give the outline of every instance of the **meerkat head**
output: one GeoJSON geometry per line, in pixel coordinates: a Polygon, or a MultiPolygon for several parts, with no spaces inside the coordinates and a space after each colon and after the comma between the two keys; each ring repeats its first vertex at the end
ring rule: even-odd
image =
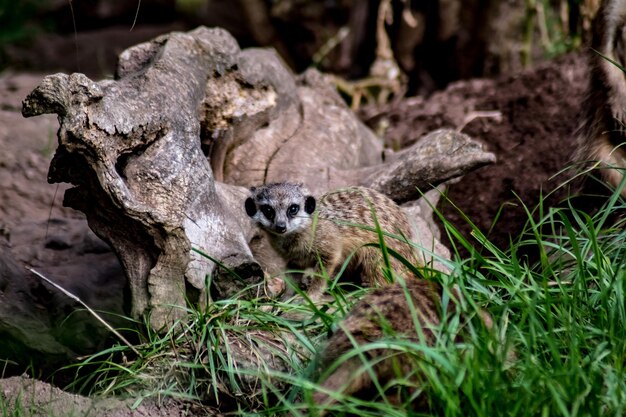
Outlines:
{"type": "Polygon", "coordinates": [[[245,208],[248,215],[252,218],[264,229],[276,235],[285,235],[310,226],[312,214],[315,210],[316,200],[302,184],[280,183],[275,183],[251,188],[251,196],[245,200],[245,208]]]}

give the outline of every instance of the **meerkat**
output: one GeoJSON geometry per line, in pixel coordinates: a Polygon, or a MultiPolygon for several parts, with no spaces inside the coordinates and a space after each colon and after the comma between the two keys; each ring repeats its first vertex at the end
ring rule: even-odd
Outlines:
{"type": "MultiPolygon", "coordinates": [[[[437,282],[426,280],[407,280],[404,285],[397,283],[387,287],[376,289],[359,301],[339,325],[337,330],[328,340],[325,347],[317,357],[315,365],[315,374],[319,379],[320,389],[313,394],[313,400],[316,405],[321,406],[320,415],[326,415],[326,408],[331,407],[336,401],[328,392],[340,393],[344,395],[360,395],[371,396],[374,385],[372,374],[376,376],[379,386],[384,386],[393,379],[409,375],[419,378],[414,360],[390,349],[374,349],[363,351],[363,355],[353,356],[341,362],[333,372],[326,376],[326,371],[343,355],[356,346],[378,341],[386,336],[403,336],[409,340],[428,345],[434,344],[435,336],[434,329],[441,324],[441,287],[437,282]],[[368,370],[364,365],[365,360],[373,366],[368,370]]],[[[401,400],[391,394],[393,400],[401,400]]]]}
{"type": "MultiPolygon", "coordinates": [[[[385,395],[389,401],[401,403],[403,398],[412,397],[414,388],[423,382],[415,354],[406,354],[393,349],[379,348],[362,350],[360,354],[341,359],[344,355],[356,347],[379,341],[383,339],[400,337],[412,342],[430,346],[435,345],[437,334],[436,329],[445,324],[458,308],[463,299],[462,293],[454,286],[448,292],[450,299],[445,312],[442,304],[443,286],[434,280],[412,279],[398,282],[383,288],[375,289],[357,302],[327,341],[314,361],[314,378],[321,386],[313,393],[313,403],[323,408],[317,412],[322,417],[337,400],[330,393],[340,393],[344,396],[355,396],[370,400],[377,387],[385,387],[396,378],[408,378],[413,388],[403,384],[397,391],[387,390],[385,395]],[[374,384],[374,375],[378,384],[374,384]]],[[[493,320],[488,311],[478,308],[475,313],[487,330],[493,329],[493,320]]],[[[411,405],[416,409],[426,408],[425,398],[419,397],[411,405]]],[[[506,353],[510,361],[515,360],[515,351],[510,347],[506,353]]],[[[455,342],[462,342],[462,336],[456,335],[455,342]]],[[[468,316],[462,314],[463,320],[467,320],[468,316]]]]}
{"type": "MultiPolygon", "coordinates": [[[[589,57],[591,64],[589,85],[583,111],[583,121],[577,135],[577,149],[574,160],[581,161],[598,161],[603,179],[613,187],[618,188],[622,182],[623,172],[626,167],[626,76],[624,72],[626,65],[626,0],[604,0],[594,19],[592,43],[589,57]]],[[[626,189],[621,189],[621,194],[626,198],[626,189]]]]}
{"type": "MultiPolygon", "coordinates": [[[[328,192],[317,199],[301,184],[277,183],[251,189],[251,196],[245,200],[245,211],[260,227],[268,232],[272,245],[291,265],[300,269],[315,268],[321,262],[330,275],[353,253],[349,266],[362,275],[363,283],[370,286],[385,286],[374,289],[356,304],[329,339],[316,360],[316,375],[321,376],[320,384],[322,389],[314,394],[313,399],[317,405],[330,406],[335,400],[325,392],[340,391],[347,395],[363,393],[373,386],[372,374],[364,369],[361,357],[354,357],[342,363],[328,376],[324,371],[354,346],[376,341],[386,336],[388,331],[428,345],[433,345],[435,335],[433,329],[441,324],[441,302],[442,286],[436,281],[412,276],[398,260],[390,259],[392,268],[400,272],[402,279],[395,283],[387,284],[382,271],[383,259],[379,248],[364,245],[378,242],[378,236],[374,230],[374,214],[381,229],[402,238],[386,237],[385,244],[411,262],[420,265],[413,248],[405,239],[412,234],[410,225],[403,211],[389,198],[373,190],[361,187],[352,187],[328,192]],[[364,225],[366,229],[355,226],[364,225]]],[[[398,356],[378,361],[372,370],[379,382],[389,381],[396,376],[413,374],[415,362],[398,356]]],[[[382,358],[394,352],[384,348],[367,352],[367,359],[382,358]]],[[[462,298],[460,291],[454,287],[450,294],[453,301],[447,307],[452,310],[462,298]]],[[[490,329],[492,322],[488,313],[480,311],[481,318],[490,329]]]]}
{"type": "MultiPolygon", "coordinates": [[[[246,213],[266,232],[273,247],[287,260],[290,267],[302,270],[313,268],[318,270],[320,263],[330,277],[335,274],[348,257],[352,256],[348,270],[359,272],[363,285],[372,286],[387,284],[382,272],[383,258],[380,248],[366,245],[379,243],[374,217],[382,230],[393,236],[384,236],[385,245],[415,265],[419,264],[414,249],[408,242],[412,234],[410,223],[402,210],[393,200],[374,190],[363,187],[351,187],[328,192],[317,199],[302,184],[275,183],[251,188],[251,196],[245,200],[246,213]]],[[[326,288],[322,280],[314,279],[307,292],[320,294],[326,288]]],[[[389,258],[392,269],[407,274],[406,268],[390,254],[389,258]]]]}

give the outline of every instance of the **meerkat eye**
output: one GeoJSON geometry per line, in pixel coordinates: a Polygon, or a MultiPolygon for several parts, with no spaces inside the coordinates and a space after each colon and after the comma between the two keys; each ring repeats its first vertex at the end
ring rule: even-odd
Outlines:
{"type": "Polygon", "coordinates": [[[287,211],[288,215],[292,217],[296,215],[298,213],[299,209],[299,205],[295,204],[292,204],[288,209],[287,211]]]}
{"type": "Polygon", "coordinates": [[[261,212],[264,214],[267,219],[271,221],[273,220],[275,216],[275,212],[273,208],[271,206],[267,205],[262,205],[260,208],[261,212]]]}

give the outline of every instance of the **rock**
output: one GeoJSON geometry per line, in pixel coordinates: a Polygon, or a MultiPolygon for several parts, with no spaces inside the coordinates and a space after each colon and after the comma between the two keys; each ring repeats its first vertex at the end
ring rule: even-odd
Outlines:
{"type": "Polygon", "coordinates": [[[135,399],[123,400],[112,398],[100,398],[96,399],[69,393],[44,382],[31,379],[26,376],[0,379],[0,397],[9,410],[21,410],[34,417],[77,415],[87,417],[171,417],[194,415],[216,415],[218,414],[207,407],[199,407],[170,399],[164,399],[160,401],[153,399],[145,399],[138,405],[134,405],[135,399]]]}

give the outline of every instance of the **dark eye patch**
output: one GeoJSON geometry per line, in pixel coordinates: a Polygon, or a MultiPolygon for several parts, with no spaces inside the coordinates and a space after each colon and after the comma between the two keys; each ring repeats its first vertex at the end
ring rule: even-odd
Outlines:
{"type": "Polygon", "coordinates": [[[288,215],[292,217],[296,215],[299,211],[299,205],[295,204],[293,204],[288,208],[287,213],[288,215]]]}
{"type": "Polygon", "coordinates": [[[273,221],[275,217],[275,211],[271,206],[267,205],[262,205],[260,208],[261,211],[268,220],[273,221]]]}

